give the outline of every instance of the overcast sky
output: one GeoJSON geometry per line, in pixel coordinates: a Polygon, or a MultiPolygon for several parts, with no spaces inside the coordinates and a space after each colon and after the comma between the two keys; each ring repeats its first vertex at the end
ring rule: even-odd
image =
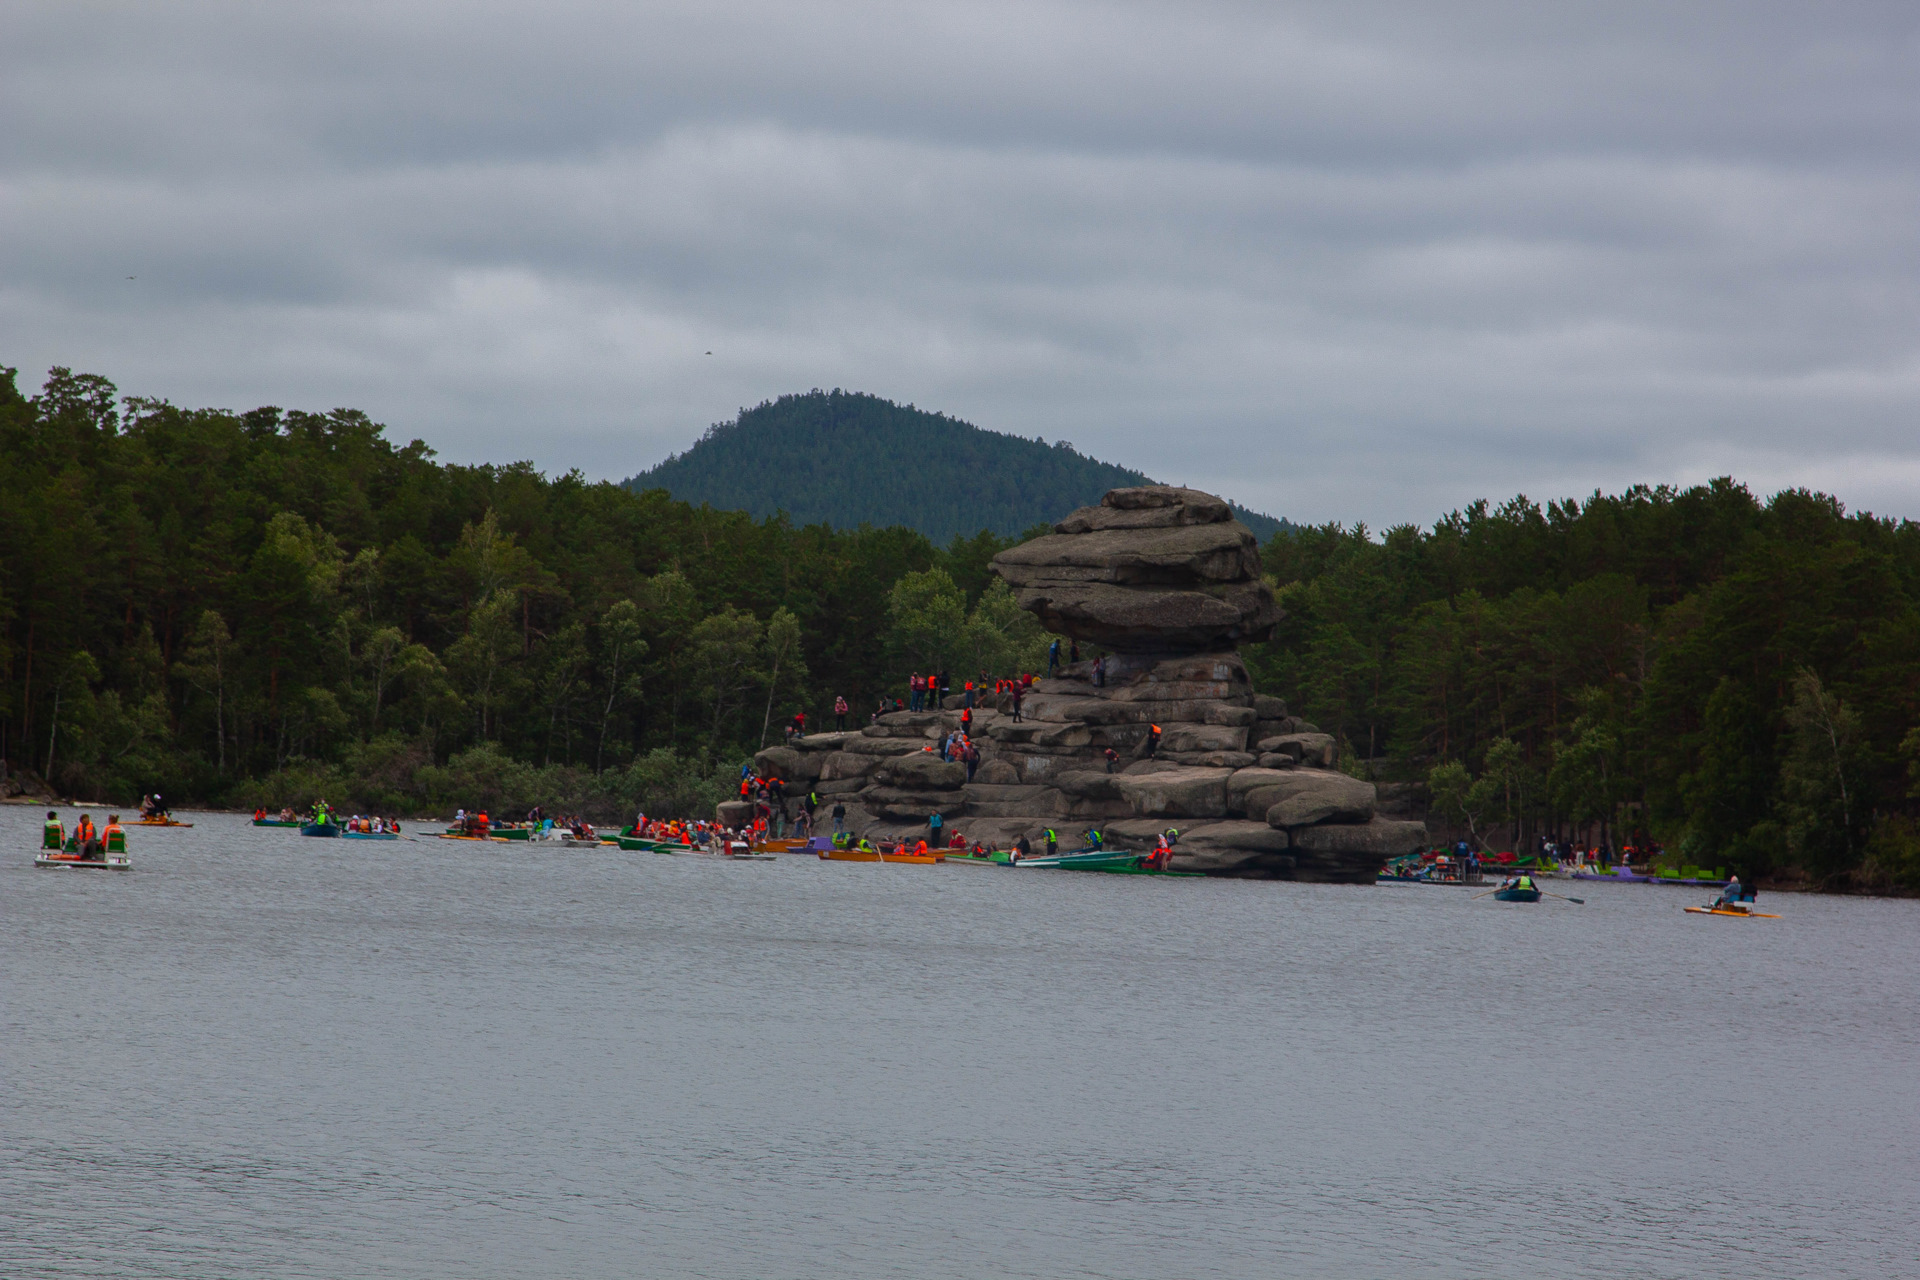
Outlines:
{"type": "Polygon", "coordinates": [[[111,376],[124,391],[196,406],[357,407],[458,462],[517,460],[623,479],[749,404],[813,386],[864,390],[1190,483],[1299,521],[1425,522],[1476,497],[1556,497],[1731,473],[1762,491],[1807,484],[1879,513],[1920,518],[1920,36],[1917,4],[1401,3],[643,3],[99,4],[8,0],[0,20],[0,357],[31,390],[54,363],[111,376]]]}

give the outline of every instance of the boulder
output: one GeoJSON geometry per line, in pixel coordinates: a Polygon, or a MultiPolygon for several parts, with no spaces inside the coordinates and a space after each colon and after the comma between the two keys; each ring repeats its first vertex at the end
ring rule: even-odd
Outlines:
{"type": "Polygon", "coordinates": [[[1239,769],[1254,766],[1257,762],[1256,757],[1250,753],[1229,751],[1209,751],[1205,752],[1161,752],[1159,757],[1181,765],[1217,768],[1239,769]]]}
{"type": "Polygon", "coordinates": [[[1281,616],[1270,589],[1258,580],[1214,586],[1204,591],[1099,583],[1047,583],[1021,589],[1017,596],[1020,607],[1036,614],[1047,631],[1076,637],[1120,651],[1197,650],[1268,639],[1281,616]]]}
{"type": "Polygon", "coordinates": [[[848,796],[857,793],[868,785],[867,779],[863,777],[847,778],[821,781],[814,784],[813,789],[823,797],[848,796]]]}
{"type": "Polygon", "coordinates": [[[1229,726],[1244,729],[1255,724],[1257,719],[1253,708],[1222,704],[1206,708],[1205,721],[1208,725],[1229,726]]]}
{"type": "Polygon", "coordinates": [[[819,777],[822,781],[855,780],[863,778],[879,766],[885,757],[874,755],[862,755],[849,752],[835,752],[822,757],[819,777]]]}
{"type": "Polygon", "coordinates": [[[1055,773],[1050,779],[1051,784],[1066,795],[1087,799],[1114,800],[1123,799],[1118,784],[1119,775],[1107,773],[1103,770],[1068,770],[1055,773]]]}
{"type": "Polygon", "coordinates": [[[1117,775],[1117,784],[1121,794],[1139,815],[1149,817],[1219,818],[1226,816],[1226,785],[1232,770],[1182,767],[1157,773],[1117,775]]]}
{"type": "Polygon", "coordinates": [[[1020,771],[1004,760],[993,760],[981,764],[976,771],[976,784],[989,784],[1002,785],[1019,783],[1020,771]]]}
{"type": "Polygon", "coordinates": [[[873,737],[851,738],[843,744],[841,754],[862,755],[881,757],[901,755],[921,751],[930,743],[928,739],[873,737]]]}
{"type": "Polygon", "coordinates": [[[1174,724],[1164,728],[1159,750],[1174,752],[1245,751],[1246,728],[1215,724],[1174,724]]]}
{"type": "Polygon", "coordinates": [[[788,782],[812,782],[820,777],[826,756],[797,750],[784,746],[764,748],[753,756],[753,766],[757,774],[763,777],[778,777],[788,782]]]}
{"type": "Polygon", "coordinates": [[[1247,821],[1227,821],[1199,824],[1181,829],[1174,846],[1173,869],[1231,875],[1255,872],[1264,875],[1290,870],[1293,864],[1287,836],[1264,823],[1247,821]]]}
{"type": "Polygon", "coordinates": [[[1337,758],[1337,744],[1330,735],[1304,732],[1281,735],[1263,740],[1258,743],[1259,754],[1286,754],[1302,764],[1324,768],[1332,768],[1337,758]]]}
{"type": "Polygon", "coordinates": [[[1231,520],[1217,523],[1047,534],[996,555],[993,566],[1014,588],[1075,583],[1184,586],[1206,582],[1236,583],[1259,575],[1257,540],[1245,526],[1231,520]]]}
{"type": "Polygon", "coordinates": [[[800,751],[825,753],[840,750],[847,740],[862,735],[860,730],[834,731],[814,732],[789,739],[786,745],[800,751]]]}
{"type": "Polygon", "coordinates": [[[1260,768],[1282,770],[1297,767],[1299,762],[1291,755],[1278,753],[1263,753],[1258,756],[1257,764],[1260,768]]]}
{"type": "Polygon", "coordinates": [[[877,817],[894,820],[924,820],[937,812],[945,816],[957,815],[963,811],[967,799],[962,791],[920,791],[890,787],[870,787],[857,796],[859,806],[877,817]]]}
{"type": "Polygon", "coordinates": [[[929,751],[885,760],[873,773],[874,780],[883,786],[922,790],[956,790],[966,783],[965,765],[956,761],[944,761],[929,751]]]}
{"type": "Polygon", "coordinates": [[[965,812],[968,816],[1042,818],[1062,814],[1066,808],[1066,798],[1052,787],[1040,785],[983,785],[976,782],[965,789],[965,812]]]}
{"type": "Polygon", "coordinates": [[[1376,817],[1364,824],[1320,825],[1291,832],[1296,879],[1371,884],[1385,859],[1415,852],[1427,846],[1427,833],[1422,823],[1376,817]]]}
{"type": "Polygon", "coordinates": [[[1105,529],[1173,527],[1179,525],[1222,523],[1232,520],[1231,508],[1223,500],[1200,491],[1169,486],[1151,486],[1136,490],[1113,490],[1100,505],[1078,509],[1054,526],[1057,533],[1072,534],[1105,529]],[[1137,502],[1133,496],[1137,492],[1146,496],[1137,502]]]}
{"type": "Polygon", "coordinates": [[[1376,792],[1371,784],[1334,771],[1301,769],[1290,772],[1277,772],[1276,781],[1248,790],[1245,803],[1250,813],[1257,804],[1266,804],[1266,820],[1273,827],[1297,828],[1327,822],[1364,822],[1372,818],[1376,792]]]}
{"type": "Polygon", "coordinates": [[[1246,767],[1237,770],[1229,780],[1227,790],[1227,805],[1229,813],[1263,818],[1266,809],[1283,797],[1278,795],[1266,800],[1257,809],[1248,807],[1248,794],[1260,789],[1280,786],[1290,775],[1285,771],[1262,767],[1246,767]]]}
{"type": "Polygon", "coordinates": [[[720,802],[716,807],[716,821],[722,826],[734,828],[742,827],[752,822],[755,815],[755,806],[751,802],[737,801],[720,802]]]}
{"type": "Polygon", "coordinates": [[[1258,720],[1276,720],[1285,719],[1289,714],[1286,702],[1280,698],[1257,694],[1253,700],[1253,704],[1258,720]]]}
{"type": "MultiPolygon", "coordinates": [[[[1230,649],[1242,641],[1268,639],[1280,615],[1270,588],[1261,580],[1257,541],[1217,497],[1168,485],[1110,491],[1098,508],[1077,510],[1048,534],[1002,552],[993,561],[994,570],[1017,591],[1020,606],[1036,614],[1049,631],[1097,643],[1123,656],[1230,649]]],[[[1137,677],[1136,663],[1108,663],[1108,681],[1124,685],[1137,677]]],[[[1082,667],[1071,674],[1085,680],[1090,670],[1082,667]]]]}

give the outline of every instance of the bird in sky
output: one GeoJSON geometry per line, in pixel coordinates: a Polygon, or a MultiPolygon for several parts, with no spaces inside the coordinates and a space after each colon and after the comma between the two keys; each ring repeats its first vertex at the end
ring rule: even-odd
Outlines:
{"type": "Polygon", "coordinates": [[[712,351],[708,351],[703,354],[710,356],[714,353],[712,351]]]}

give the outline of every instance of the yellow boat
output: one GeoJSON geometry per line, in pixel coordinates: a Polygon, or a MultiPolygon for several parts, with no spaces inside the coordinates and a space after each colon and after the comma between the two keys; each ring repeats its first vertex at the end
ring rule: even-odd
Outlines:
{"type": "Polygon", "coordinates": [[[191,827],[195,824],[175,820],[170,817],[157,817],[136,819],[125,825],[133,825],[151,827],[191,827]]]}
{"type": "Polygon", "coordinates": [[[873,851],[853,849],[834,849],[830,848],[819,852],[818,856],[823,860],[862,862],[904,863],[930,865],[945,861],[944,854],[935,852],[924,855],[914,854],[883,854],[873,851]]]}
{"type": "Polygon", "coordinates": [[[1783,917],[1778,915],[1758,912],[1745,907],[1725,906],[1713,906],[1709,907],[1687,907],[1682,909],[1688,914],[1707,914],[1711,915],[1778,919],[1783,917]]]}

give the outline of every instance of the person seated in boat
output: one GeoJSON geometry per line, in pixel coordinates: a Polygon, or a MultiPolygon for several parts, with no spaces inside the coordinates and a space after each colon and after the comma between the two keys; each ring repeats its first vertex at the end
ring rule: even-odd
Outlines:
{"type": "Polygon", "coordinates": [[[917,842],[912,851],[914,856],[923,857],[930,856],[930,849],[927,841],[923,838],[917,842]]]}
{"type": "Polygon", "coordinates": [[[1031,847],[1028,836],[1024,832],[1015,840],[1011,854],[1011,861],[1016,862],[1022,861],[1031,856],[1031,847]]]}
{"type": "Polygon", "coordinates": [[[43,848],[57,852],[64,851],[65,835],[64,826],[55,811],[48,811],[43,828],[43,848]]]}
{"type": "Polygon", "coordinates": [[[1740,904],[1743,896],[1743,890],[1736,873],[1713,902],[1713,907],[1728,907],[1740,904]]]}
{"type": "Polygon", "coordinates": [[[266,817],[264,807],[257,807],[253,815],[254,822],[258,823],[264,821],[266,817]]]}
{"type": "Polygon", "coordinates": [[[1509,887],[1521,891],[1531,891],[1537,888],[1530,874],[1522,872],[1511,879],[1509,887]]]}
{"type": "Polygon", "coordinates": [[[82,860],[94,861],[103,860],[104,854],[104,846],[92,821],[90,815],[83,813],[76,824],[74,836],[76,851],[82,860]]]}
{"type": "Polygon", "coordinates": [[[106,826],[101,833],[103,857],[106,853],[113,851],[113,847],[117,840],[124,847],[124,831],[120,823],[120,816],[116,814],[110,814],[106,826]]]}

